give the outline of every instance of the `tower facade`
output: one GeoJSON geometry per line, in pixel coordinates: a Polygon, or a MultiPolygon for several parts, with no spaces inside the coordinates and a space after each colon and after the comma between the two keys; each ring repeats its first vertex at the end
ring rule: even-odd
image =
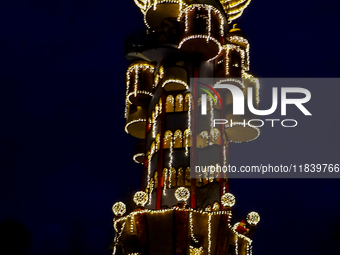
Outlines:
{"type": "Polygon", "coordinates": [[[246,142],[256,139],[260,132],[257,128],[247,125],[245,120],[252,118],[250,113],[235,116],[232,111],[233,99],[230,91],[220,90],[198,81],[202,77],[214,78],[214,85],[226,82],[239,88],[247,98],[247,88],[252,87],[255,92],[252,96],[256,108],[259,101],[259,83],[249,72],[249,43],[239,28],[230,28],[231,23],[240,16],[251,0],[134,0],[143,14],[146,32],[129,38],[127,42],[126,56],[131,62],[126,72],[125,131],[138,139],[133,160],[142,166],[142,190],[134,195],[133,199],[136,204],[135,210],[126,214],[125,203],[118,202],[113,205],[115,237],[114,241],[113,254],[167,255],[182,254],[226,254],[233,255],[252,254],[252,237],[260,216],[255,212],[251,212],[245,217],[245,221],[232,224],[232,207],[235,203],[235,198],[229,191],[227,172],[203,172],[193,174],[193,165],[205,163],[216,168],[227,167],[229,163],[229,142],[246,142]],[[234,125],[213,125],[214,118],[229,120],[234,125]],[[202,97],[200,91],[209,93],[206,97],[202,97]],[[199,89],[198,82],[204,86],[199,89]],[[213,90],[215,95],[210,93],[209,89],[213,90]]]}

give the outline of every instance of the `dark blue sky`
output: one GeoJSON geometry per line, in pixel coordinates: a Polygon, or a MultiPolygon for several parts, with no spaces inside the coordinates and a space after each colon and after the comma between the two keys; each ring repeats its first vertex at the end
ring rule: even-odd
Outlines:
{"type": "MultiPolygon", "coordinates": [[[[11,232],[23,234],[16,237],[16,246],[29,236],[28,248],[20,254],[83,254],[110,254],[108,247],[113,237],[111,205],[118,200],[130,201],[134,190],[139,190],[141,183],[141,168],[133,162],[134,140],[124,132],[124,118],[125,72],[128,62],[124,57],[124,41],[128,34],[144,28],[141,14],[132,0],[116,1],[43,0],[15,1],[2,0],[0,4],[0,152],[0,214],[1,234],[5,233],[5,245],[11,242],[11,232]]],[[[253,0],[237,23],[247,35],[251,45],[251,72],[260,77],[339,77],[340,64],[338,3],[334,0],[286,1],[253,0]]],[[[254,242],[254,254],[300,255],[339,254],[339,249],[336,245],[340,235],[340,179],[314,180],[299,179],[261,180],[231,180],[231,192],[236,195],[235,218],[239,219],[252,209],[258,211],[262,217],[254,242]]],[[[230,150],[232,162],[295,163],[339,163],[339,87],[328,88],[312,94],[312,100],[309,106],[313,114],[312,119],[307,119],[296,129],[274,131],[267,128],[263,130],[260,138],[255,142],[232,146],[230,150]],[[329,112],[325,114],[326,106],[329,112]]],[[[269,95],[267,90],[260,95],[269,95]]]]}

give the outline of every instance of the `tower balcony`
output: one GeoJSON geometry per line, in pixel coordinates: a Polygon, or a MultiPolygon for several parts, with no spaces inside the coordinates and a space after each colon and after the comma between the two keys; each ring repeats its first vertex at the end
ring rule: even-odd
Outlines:
{"type": "Polygon", "coordinates": [[[153,95],[152,90],[153,92],[154,66],[146,62],[139,62],[130,65],[127,71],[126,76],[126,104],[132,104],[142,106],[146,106],[153,95]]]}
{"type": "Polygon", "coordinates": [[[218,9],[210,5],[202,4],[193,4],[183,9],[178,17],[182,27],[180,29],[182,33],[180,42],[178,48],[189,53],[197,53],[202,54],[203,59],[209,61],[216,58],[222,50],[221,42],[224,35],[224,23],[225,17],[218,9]]]}
{"type": "Polygon", "coordinates": [[[145,107],[133,105],[132,104],[128,106],[127,113],[126,124],[125,129],[126,133],[127,133],[139,139],[144,139],[145,137],[146,123],[147,111],[145,107]]]}
{"type": "MultiPolygon", "coordinates": [[[[146,25],[148,28],[152,28],[161,27],[162,21],[163,23],[165,19],[166,20],[176,19],[184,5],[185,5],[183,0],[151,0],[147,1],[145,0],[145,1],[144,5],[139,5],[143,7],[141,9],[144,14],[144,21],[146,25]]],[[[140,0],[136,0],[134,1],[141,2],[141,0],[140,0]]]]}
{"type": "Polygon", "coordinates": [[[185,90],[189,88],[187,83],[188,77],[187,72],[183,67],[174,65],[175,66],[170,66],[164,69],[164,76],[163,80],[164,80],[162,87],[167,91],[176,91],[185,90]]]}

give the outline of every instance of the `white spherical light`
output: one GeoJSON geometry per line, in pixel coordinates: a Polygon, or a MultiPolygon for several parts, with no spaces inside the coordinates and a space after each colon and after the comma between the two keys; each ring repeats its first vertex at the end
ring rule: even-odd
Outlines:
{"type": "Polygon", "coordinates": [[[148,201],[148,197],[147,193],[142,191],[137,191],[139,192],[136,192],[133,198],[133,201],[137,204],[135,205],[141,206],[145,206],[145,205],[147,202],[148,201]]]}
{"type": "Polygon", "coordinates": [[[260,220],[260,215],[256,212],[250,212],[247,216],[247,222],[251,225],[257,225],[260,220]]]}
{"type": "Polygon", "coordinates": [[[122,216],[126,211],[126,205],[122,202],[116,202],[112,207],[112,209],[113,213],[117,216],[122,216]]]}
{"type": "Polygon", "coordinates": [[[221,198],[221,202],[223,205],[223,206],[227,207],[231,207],[235,205],[235,199],[234,195],[230,193],[228,193],[224,194],[221,198]]]}
{"type": "Polygon", "coordinates": [[[185,202],[189,199],[190,195],[190,191],[186,188],[185,187],[182,187],[178,188],[175,192],[175,196],[178,202],[185,202]]]}

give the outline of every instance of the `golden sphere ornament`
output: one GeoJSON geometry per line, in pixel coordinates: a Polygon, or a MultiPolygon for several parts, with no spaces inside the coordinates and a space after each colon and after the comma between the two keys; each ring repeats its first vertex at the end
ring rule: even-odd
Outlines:
{"type": "Polygon", "coordinates": [[[144,207],[148,200],[148,196],[146,192],[142,191],[137,191],[139,192],[136,192],[133,198],[134,203],[135,202],[137,206],[142,206],[144,207]]]}
{"type": "Polygon", "coordinates": [[[122,202],[116,202],[112,207],[112,209],[113,213],[117,216],[122,216],[126,211],[126,205],[122,202]]]}
{"type": "Polygon", "coordinates": [[[190,195],[190,193],[189,189],[188,189],[184,187],[182,187],[178,188],[175,192],[175,196],[178,202],[185,202],[189,199],[190,195]]]}
{"type": "Polygon", "coordinates": [[[257,225],[260,220],[260,215],[256,212],[250,212],[247,216],[247,222],[251,225],[257,225]]]}
{"type": "Polygon", "coordinates": [[[224,194],[221,198],[221,202],[223,205],[223,206],[227,207],[231,207],[235,205],[235,200],[236,202],[234,195],[230,193],[228,193],[224,194]]]}

